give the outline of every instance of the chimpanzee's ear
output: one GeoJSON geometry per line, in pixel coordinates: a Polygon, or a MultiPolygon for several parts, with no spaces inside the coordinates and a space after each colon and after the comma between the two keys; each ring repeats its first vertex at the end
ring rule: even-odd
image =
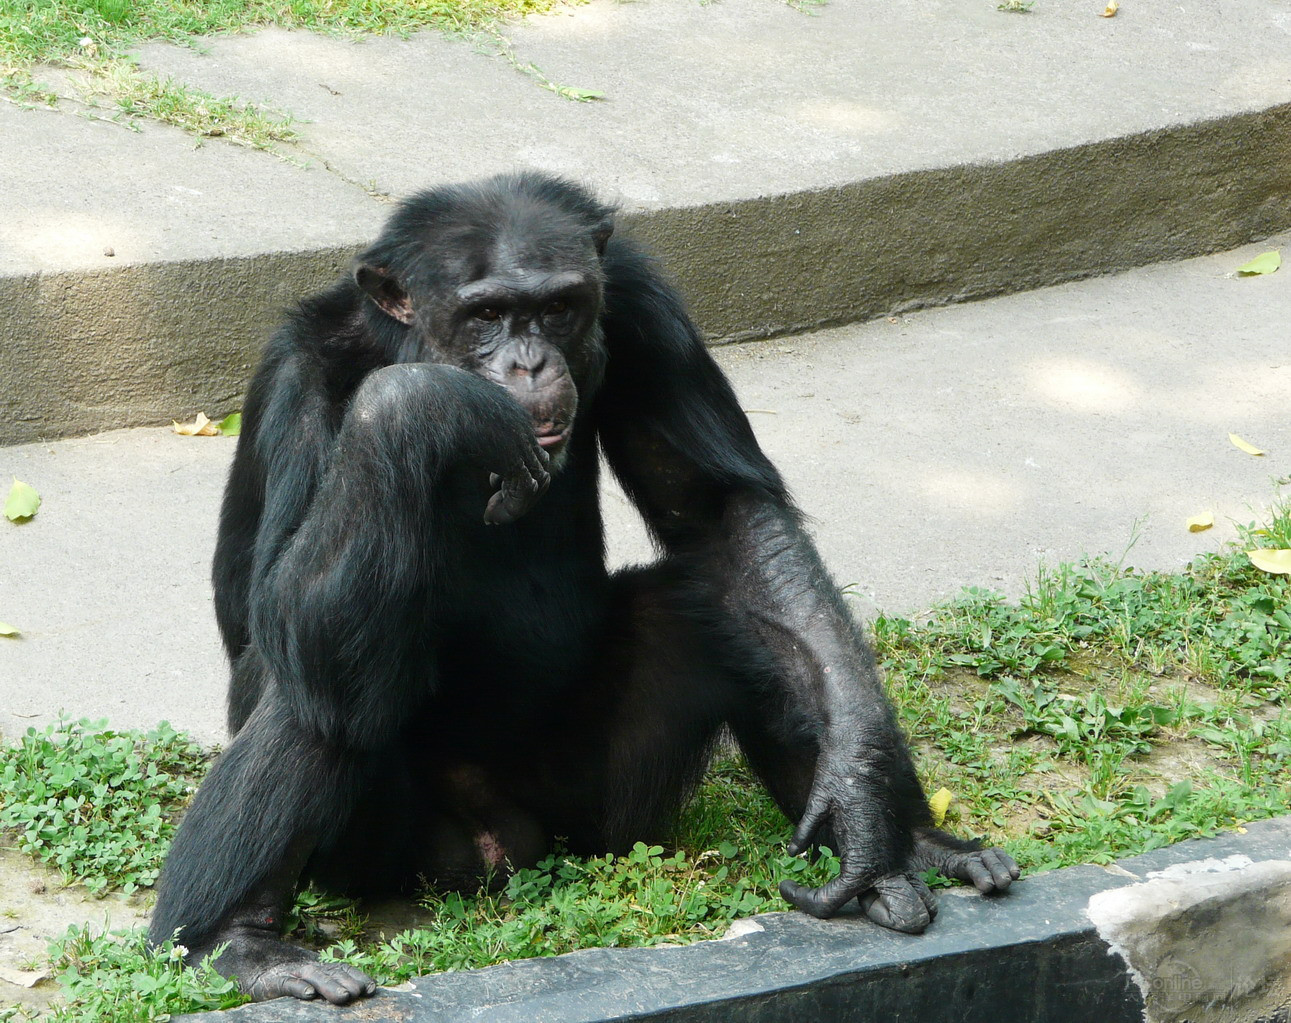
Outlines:
{"type": "Polygon", "coordinates": [[[609,240],[613,233],[614,229],[614,223],[612,218],[608,217],[595,227],[593,231],[593,238],[596,249],[599,256],[603,257],[609,240]]]}
{"type": "Polygon", "coordinates": [[[409,296],[402,286],[387,269],[360,262],[354,270],[355,281],[370,298],[388,315],[404,324],[409,324],[413,321],[414,312],[409,296]]]}

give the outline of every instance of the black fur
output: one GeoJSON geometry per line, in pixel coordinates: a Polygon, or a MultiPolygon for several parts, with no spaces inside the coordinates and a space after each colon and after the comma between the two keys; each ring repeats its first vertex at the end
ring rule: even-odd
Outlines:
{"type": "Polygon", "coordinates": [[[663,831],[702,772],[713,740],[727,724],[797,830],[795,847],[824,839],[843,855],[843,875],[815,893],[787,884],[786,897],[821,916],[859,895],[874,920],[910,931],[927,925],[933,903],[909,872],[928,864],[1003,889],[1017,869],[930,828],[928,808],[866,647],[800,523],[798,514],[671,285],[633,242],[612,236],[613,211],[570,182],[528,173],[423,193],[403,203],[350,277],[301,305],[271,341],[246,399],[243,430],[226,492],[214,569],[218,621],[233,669],[228,713],[233,740],[201,789],[170,853],[152,923],[154,941],[175,932],[196,953],[229,942],[219,966],[259,998],[285,994],[343,1002],[372,990],[361,973],[334,970],[275,940],[281,907],[303,874],[355,892],[398,890],[420,875],[468,887],[494,868],[533,861],[558,834],[585,852],[624,847],[663,831]],[[609,574],[605,567],[597,476],[600,449],[647,521],[664,554],[658,566],[609,574]]]}

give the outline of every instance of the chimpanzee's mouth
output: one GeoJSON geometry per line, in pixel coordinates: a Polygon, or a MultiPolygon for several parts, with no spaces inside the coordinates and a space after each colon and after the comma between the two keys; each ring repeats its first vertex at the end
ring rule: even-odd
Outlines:
{"type": "Polygon", "coordinates": [[[569,431],[565,430],[558,433],[545,433],[537,435],[537,440],[540,446],[546,449],[558,448],[567,438],[569,431]]]}

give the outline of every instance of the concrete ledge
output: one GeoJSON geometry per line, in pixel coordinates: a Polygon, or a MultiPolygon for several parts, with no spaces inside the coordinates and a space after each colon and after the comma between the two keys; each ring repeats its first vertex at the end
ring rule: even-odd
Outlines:
{"type": "MultiPolygon", "coordinates": [[[[820,921],[795,913],[765,915],[737,923],[729,939],[673,948],[588,951],[421,979],[346,1010],[284,1000],[248,1006],[219,1017],[240,1023],[282,1023],[331,1019],[441,1023],[485,1019],[493,1023],[594,1023],[614,1020],[709,1023],[736,1019],[768,1023],[837,1019],[1054,1023],[1176,1023],[1285,1023],[1291,1001],[1291,817],[1249,824],[1245,833],[1182,843],[1103,868],[1082,865],[1022,880],[1007,897],[984,899],[961,889],[941,892],[939,917],[925,936],[914,937],[885,932],[859,919],[820,921]]],[[[182,1020],[214,1020],[218,1014],[196,1014],[182,1020]]]]}
{"type": "MultiPolygon", "coordinates": [[[[1232,247],[1291,226],[1291,103],[1269,109],[1072,147],[1010,161],[901,173],[778,196],[655,210],[627,210],[627,224],[660,254],[689,297],[702,328],[717,342],[801,331],[897,311],[1026,289],[1098,273],[1232,247]]],[[[0,276],[0,380],[0,445],[161,421],[203,410],[214,415],[237,408],[256,354],[286,305],[325,285],[346,266],[355,247],[332,245],[295,252],[139,264],[107,269],[0,276]]],[[[374,206],[371,235],[382,219],[374,206]]]]}
{"type": "Polygon", "coordinates": [[[1197,255],[1267,236],[1291,224],[1291,184],[1285,170],[1291,158],[1291,103],[1263,111],[1141,133],[1005,161],[894,174],[836,187],[738,202],[656,212],[632,218],[634,229],[660,252],[686,291],[702,327],[717,341],[742,340],[845,323],[889,313],[1030,289],[1085,276],[1197,255]]]}
{"type": "Polygon", "coordinates": [[[94,432],[129,424],[160,424],[204,410],[213,415],[238,408],[259,351],[287,307],[331,281],[355,249],[330,247],[306,251],[129,265],[122,268],[0,277],[0,308],[7,311],[0,330],[0,444],[94,432]]]}

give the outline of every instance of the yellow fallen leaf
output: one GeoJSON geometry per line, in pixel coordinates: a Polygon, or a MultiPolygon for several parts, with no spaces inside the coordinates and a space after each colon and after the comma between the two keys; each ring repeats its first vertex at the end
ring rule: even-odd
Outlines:
{"type": "Polygon", "coordinates": [[[929,804],[932,814],[933,825],[941,828],[953,796],[950,790],[943,787],[930,797],[929,804]]]}
{"type": "Polygon", "coordinates": [[[1115,16],[1119,8],[1118,0],[1109,0],[1104,11],[1100,16],[1105,18],[1109,18],[1115,16]]]}
{"type": "Polygon", "coordinates": [[[1208,512],[1190,517],[1185,521],[1190,532],[1199,532],[1207,530],[1213,527],[1214,523],[1213,514],[1208,512]]]}
{"type": "Polygon", "coordinates": [[[212,423],[204,413],[198,412],[194,423],[181,424],[173,420],[174,433],[184,436],[218,436],[220,432],[218,425],[212,423]]]}
{"type": "Polygon", "coordinates": [[[1229,438],[1232,443],[1241,450],[1246,453],[1253,456],[1262,456],[1266,452],[1257,448],[1234,433],[1230,433],[1229,438]]]}
{"type": "Polygon", "coordinates": [[[1282,574],[1291,575],[1291,549],[1254,549],[1246,552],[1253,565],[1263,571],[1274,574],[1282,574]]]}
{"type": "Polygon", "coordinates": [[[17,637],[21,635],[20,630],[15,627],[3,622],[0,622],[0,636],[9,637],[17,637]]]}

